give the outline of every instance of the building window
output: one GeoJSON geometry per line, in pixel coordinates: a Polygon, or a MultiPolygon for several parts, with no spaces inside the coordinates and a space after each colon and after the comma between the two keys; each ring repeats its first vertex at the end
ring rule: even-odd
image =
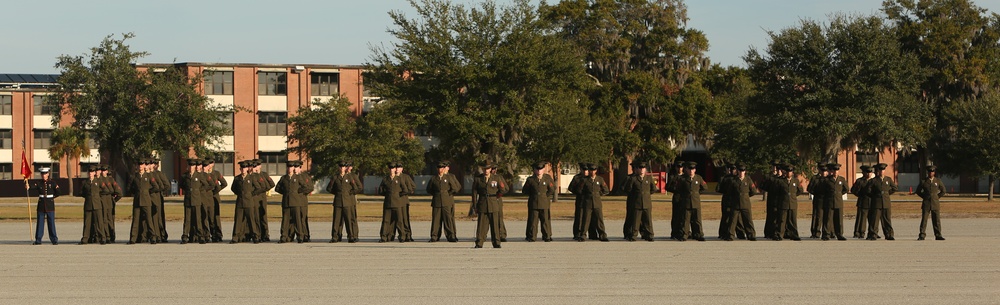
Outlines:
{"type": "Polygon", "coordinates": [[[233,71],[216,71],[206,70],[204,74],[205,80],[205,95],[233,95],[233,71]]]}
{"type": "Polygon", "coordinates": [[[12,163],[0,163],[0,180],[12,180],[13,178],[13,167],[12,163]]]}
{"type": "Polygon", "coordinates": [[[379,104],[382,100],[382,98],[373,96],[371,92],[366,88],[363,89],[362,106],[362,112],[365,113],[369,112],[374,107],[379,104]]]}
{"type": "Polygon", "coordinates": [[[273,175],[275,174],[280,175],[284,174],[286,171],[287,154],[284,152],[271,153],[269,152],[259,152],[258,157],[262,163],[261,170],[273,175]]]}
{"type": "Polygon", "coordinates": [[[257,72],[258,80],[258,95],[286,95],[287,92],[286,87],[287,77],[285,72],[257,72]]]}
{"type": "Polygon", "coordinates": [[[96,150],[99,149],[99,144],[96,140],[96,133],[91,131],[87,133],[87,142],[88,148],[92,150],[96,150]]]}
{"type": "Polygon", "coordinates": [[[6,95],[0,95],[0,115],[11,115],[12,113],[12,96],[6,95]]]}
{"type": "Polygon", "coordinates": [[[33,115],[53,115],[55,112],[53,108],[46,103],[46,95],[33,95],[32,100],[33,98],[33,115]]]}
{"type": "Polygon", "coordinates": [[[856,163],[858,167],[855,172],[861,173],[860,167],[864,165],[871,167],[879,163],[879,157],[877,153],[862,152],[856,152],[856,163]]]}
{"type": "Polygon", "coordinates": [[[34,163],[32,169],[34,170],[33,179],[41,179],[40,169],[44,167],[50,167],[50,179],[58,179],[60,176],[60,167],[58,162],[54,162],[52,163],[34,163]]]}
{"type": "Polygon", "coordinates": [[[335,96],[339,94],[339,73],[311,73],[311,96],[335,96]]]}
{"type": "Polygon", "coordinates": [[[287,135],[286,122],[287,113],[283,112],[259,112],[259,136],[283,136],[287,135]]]}
{"type": "Polygon", "coordinates": [[[919,158],[916,153],[911,153],[904,157],[902,154],[897,155],[896,169],[897,173],[920,173],[919,158]]]}
{"type": "Polygon", "coordinates": [[[8,130],[0,130],[0,149],[12,149],[12,130],[6,129],[8,130]]]}
{"type": "Polygon", "coordinates": [[[216,122],[220,128],[224,129],[223,135],[227,135],[231,136],[234,135],[234,112],[219,112],[220,120],[216,122]]]}
{"type": "Polygon", "coordinates": [[[89,173],[87,170],[93,167],[98,165],[98,163],[89,163],[81,162],[80,164],[79,162],[78,178],[89,178],[89,173]]]}
{"type": "Polygon", "coordinates": [[[234,165],[235,153],[233,152],[220,152],[215,154],[216,159],[214,169],[220,172],[224,176],[235,176],[235,169],[234,165]]]}
{"type": "Polygon", "coordinates": [[[51,146],[52,138],[52,130],[34,130],[33,145],[34,149],[47,149],[51,146]]]}

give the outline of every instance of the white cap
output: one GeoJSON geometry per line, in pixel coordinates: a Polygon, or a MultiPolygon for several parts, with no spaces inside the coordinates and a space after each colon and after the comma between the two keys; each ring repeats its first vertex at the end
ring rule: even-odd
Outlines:
{"type": "Polygon", "coordinates": [[[50,168],[48,167],[44,167],[40,169],[40,172],[43,173],[48,173],[50,172],[50,168]]]}

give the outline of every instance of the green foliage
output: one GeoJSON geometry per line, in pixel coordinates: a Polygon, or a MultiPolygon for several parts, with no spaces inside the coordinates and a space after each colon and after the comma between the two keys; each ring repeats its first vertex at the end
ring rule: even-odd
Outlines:
{"type": "MultiPolygon", "coordinates": [[[[72,158],[90,157],[90,148],[88,144],[86,132],[78,128],[72,127],[60,127],[52,131],[51,147],[49,147],[48,152],[51,160],[60,160],[65,157],[71,160],[72,158]]],[[[67,178],[74,178],[72,166],[67,166],[68,173],[67,178]]],[[[70,184],[69,192],[73,194],[73,183],[70,184]]]]}
{"type": "MultiPolygon", "coordinates": [[[[50,106],[57,107],[74,119],[72,126],[90,132],[100,147],[102,156],[112,162],[119,172],[129,172],[136,159],[149,156],[153,151],[176,151],[185,153],[191,149],[201,154],[207,153],[209,145],[218,142],[225,131],[218,111],[235,111],[232,107],[213,106],[198,90],[202,80],[199,74],[191,75],[174,67],[167,67],[163,73],[150,73],[137,70],[132,64],[149,53],[132,51],[126,41],[135,35],[128,33],[117,39],[110,35],[103,40],[100,45],[91,49],[91,54],[75,56],[65,55],[59,56],[55,67],[61,70],[59,94],[49,100],[50,106]]],[[[59,122],[59,114],[53,116],[53,122],[59,122]]]]}
{"type": "Polygon", "coordinates": [[[400,161],[411,172],[423,169],[423,149],[419,141],[409,136],[410,125],[386,112],[382,107],[376,107],[364,117],[354,118],[350,109],[352,103],[345,97],[339,96],[327,101],[314,101],[311,107],[300,108],[297,115],[288,119],[292,131],[288,137],[290,143],[297,143],[289,149],[294,152],[307,154],[313,163],[311,174],[315,177],[324,177],[339,173],[338,161],[343,160],[352,160],[357,170],[362,174],[383,175],[388,174],[386,165],[390,162],[400,161]]]}
{"type": "MultiPolygon", "coordinates": [[[[903,49],[917,55],[920,66],[928,72],[927,78],[922,79],[919,95],[931,110],[932,116],[926,124],[932,134],[927,143],[924,158],[951,164],[971,161],[967,159],[943,160],[955,156],[952,129],[967,122],[953,120],[956,116],[948,112],[967,105],[964,101],[977,98],[996,90],[1000,84],[1000,16],[977,6],[971,0],[889,0],[883,2],[883,11],[889,21],[895,24],[899,34],[898,39],[903,49]]],[[[980,171],[969,171],[964,174],[974,174],[980,171]]]]}
{"type": "Polygon", "coordinates": [[[680,0],[642,0],[622,1],[600,0],[567,0],[551,6],[543,3],[539,9],[545,20],[550,23],[559,37],[571,42],[584,57],[588,75],[600,85],[589,93],[593,115],[608,118],[606,137],[612,140],[614,157],[628,159],[634,157],[663,162],[673,159],[686,142],[689,133],[703,140],[712,134],[710,125],[705,124],[717,111],[710,95],[697,80],[697,71],[707,67],[707,59],[703,59],[702,54],[709,46],[703,32],[686,27],[686,6],[680,0]]]}
{"type": "Polygon", "coordinates": [[[941,173],[954,174],[966,174],[976,176],[1000,176],[1000,145],[1000,127],[1000,94],[995,91],[990,91],[977,99],[967,98],[955,102],[954,106],[947,109],[945,114],[950,122],[956,122],[948,131],[947,140],[942,143],[936,156],[941,173]]]}
{"type": "Polygon", "coordinates": [[[561,101],[574,99],[574,93],[589,85],[580,59],[566,43],[547,33],[546,27],[539,21],[534,7],[524,0],[516,1],[509,6],[498,6],[492,2],[485,2],[476,7],[468,7],[448,1],[425,0],[410,2],[417,12],[416,18],[411,19],[398,12],[389,12],[395,26],[388,31],[398,40],[390,49],[376,47],[364,84],[376,94],[385,98],[386,112],[403,117],[415,126],[428,130],[441,141],[434,153],[466,165],[490,161],[501,165],[508,174],[514,172],[521,156],[516,148],[527,140],[525,131],[541,123],[536,111],[542,111],[561,101]]]}
{"type": "MultiPolygon", "coordinates": [[[[841,150],[857,145],[863,148],[881,149],[894,144],[916,145],[922,143],[930,133],[926,125],[929,111],[914,95],[924,74],[914,56],[901,50],[895,38],[893,29],[876,16],[856,17],[836,15],[826,24],[805,20],[798,26],[770,34],[772,39],[764,53],[752,48],[745,57],[748,64],[748,75],[758,89],[746,104],[744,119],[757,125],[744,131],[761,136],[755,144],[778,148],[787,145],[804,163],[833,161],[841,150]]],[[[779,156],[785,153],[771,151],[779,156]]]]}

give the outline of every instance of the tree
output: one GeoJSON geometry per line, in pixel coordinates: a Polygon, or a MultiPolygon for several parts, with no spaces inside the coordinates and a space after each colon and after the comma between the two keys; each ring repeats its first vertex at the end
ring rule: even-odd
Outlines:
{"type": "MultiPolygon", "coordinates": [[[[49,155],[52,160],[60,160],[65,157],[68,163],[74,158],[78,159],[82,157],[90,157],[90,148],[87,142],[87,133],[80,129],[75,127],[61,127],[56,129],[52,133],[52,143],[48,150],[49,155]]],[[[74,189],[72,181],[74,176],[71,165],[67,167],[69,182],[69,191],[72,195],[74,189]]]]}
{"type": "Polygon", "coordinates": [[[875,16],[855,17],[836,15],[826,25],[804,19],[799,26],[785,29],[778,33],[770,33],[771,40],[763,54],[752,48],[745,57],[750,78],[758,89],[747,105],[747,120],[756,124],[754,130],[764,131],[758,145],[788,145],[803,163],[834,161],[841,150],[857,146],[879,150],[897,144],[913,146],[924,142],[929,133],[925,123],[928,113],[926,106],[913,96],[923,75],[914,56],[901,50],[891,27],[875,16]]]}
{"type": "Polygon", "coordinates": [[[132,51],[126,41],[135,35],[128,33],[117,39],[112,35],[106,36],[99,46],[92,48],[89,55],[60,55],[54,67],[61,70],[58,93],[48,101],[49,105],[63,111],[53,115],[53,122],[60,122],[60,115],[70,115],[73,119],[72,126],[90,132],[99,146],[101,155],[120,173],[132,172],[135,161],[158,151],[173,151],[185,154],[192,150],[200,155],[209,153],[208,147],[212,147],[220,141],[225,132],[219,112],[231,112],[237,110],[230,106],[213,105],[199,92],[202,76],[196,73],[190,74],[175,67],[168,67],[162,72],[140,71],[132,64],[149,53],[132,51]]]}
{"type": "Polygon", "coordinates": [[[395,26],[388,31],[398,40],[391,48],[376,47],[365,78],[365,85],[385,100],[383,107],[394,116],[402,116],[416,127],[428,130],[441,140],[435,153],[444,156],[454,156],[455,163],[467,166],[488,161],[498,164],[506,176],[513,174],[521,162],[516,148],[526,140],[525,131],[541,122],[535,112],[547,108],[558,101],[574,98],[574,93],[588,86],[581,59],[565,42],[548,33],[547,27],[539,21],[536,9],[525,0],[519,0],[508,6],[498,6],[492,2],[485,2],[474,8],[439,0],[411,0],[410,4],[417,10],[417,18],[411,19],[399,12],[389,12],[395,26]]]}
{"type": "Polygon", "coordinates": [[[992,202],[995,186],[995,180],[1000,174],[1000,142],[1000,127],[1000,95],[994,89],[977,98],[966,98],[955,102],[953,106],[946,109],[947,120],[954,123],[948,131],[948,137],[939,147],[937,156],[940,172],[944,174],[967,174],[977,176],[989,176],[989,182],[988,200],[992,202]]]}
{"type": "Polygon", "coordinates": [[[311,107],[301,107],[297,115],[288,119],[292,131],[288,137],[288,142],[297,142],[296,146],[290,148],[291,151],[308,155],[313,162],[312,173],[313,177],[326,177],[339,173],[338,160],[351,159],[361,174],[388,175],[386,164],[397,161],[402,162],[405,168],[418,171],[424,168],[423,149],[419,141],[410,136],[411,127],[406,122],[390,116],[382,106],[376,106],[367,114],[359,118],[353,117],[350,108],[352,104],[346,97],[340,96],[327,101],[314,101],[311,107]]]}
{"type": "Polygon", "coordinates": [[[525,166],[538,161],[547,161],[551,163],[553,176],[557,185],[559,185],[560,174],[559,170],[563,162],[576,162],[609,161],[612,141],[606,137],[605,127],[607,122],[599,117],[589,115],[589,110],[573,101],[556,102],[551,107],[535,111],[541,122],[526,129],[525,136],[528,140],[522,142],[518,149],[525,166]]]}
{"type": "Polygon", "coordinates": [[[932,136],[926,145],[922,145],[922,166],[930,160],[945,161],[949,163],[962,162],[968,160],[941,160],[934,153],[939,149],[947,149],[951,136],[950,130],[954,125],[963,123],[950,121],[948,111],[958,103],[969,98],[977,98],[997,88],[1000,83],[1000,16],[977,6],[971,0],[884,0],[882,11],[898,30],[898,39],[904,50],[916,55],[919,60],[919,65],[928,71],[927,77],[923,78],[917,96],[930,107],[932,115],[924,124],[931,127],[932,136]]]}
{"type": "Polygon", "coordinates": [[[705,124],[715,113],[716,107],[708,94],[693,77],[698,71],[708,68],[708,60],[702,55],[708,48],[707,40],[702,32],[687,27],[686,7],[681,0],[566,0],[554,5],[543,4],[540,9],[545,20],[549,22],[559,36],[572,43],[584,56],[587,74],[599,85],[589,92],[593,115],[609,118],[606,137],[613,140],[613,156],[621,160],[615,175],[622,177],[627,174],[629,162],[636,157],[662,163],[671,161],[684,146],[688,135],[694,135],[699,142],[711,135],[711,125],[705,124]]]}

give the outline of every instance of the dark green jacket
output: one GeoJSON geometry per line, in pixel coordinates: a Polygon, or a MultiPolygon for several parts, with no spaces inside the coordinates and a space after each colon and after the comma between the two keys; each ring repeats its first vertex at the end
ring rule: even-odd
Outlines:
{"type": "Polygon", "coordinates": [[[857,197],[857,202],[856,207],[864,209],[869,209],[871,205],[869,195],[868,184],[870,179],[863,177],[857,179],[854,183],[851,188],[851,193],[857,197]]]}
{"type": "Polygon", "coordinates": [[[842,209],[844,205],[843,196],[849,192],[846,179],[840,176],[828,177],[823,180],[823,188],[822,186],[823,195],[822,208],[827,209],[842,209]]]}
{"type": "Polygon", "coordinates": [[[891,195],[898,191],[897,186],[891,178],[882,176],[884,177],[874,177],[869,186],[869,195],[871,199],[871,208],[878,209],[891,209],[891,195]]]}
{"type": "Polygon", "coordinates": [[[797,196],[803,192],[803,188],[797,179],[793,178],[789,179],[771,176],[767,181],[768,197],[774,200],[772,208],[776,210],[782,210],[786,209],[797,210],[797,196]]]}
{"type": "Polygon", "coordinates": [[[556,190],[553,180],[547,173],[539,178],[534,175],[530,176],[526,179],[522,189],[522,193],[527,194],[528,198],[527,206],[529,210],[544,209],[549,209],[551,206],[551,201],[550,197],[556,190]]]}
{"type": "Polygon", "coordinates": [[[84,211],[100,210],[104,209],[101,200],[101,187],[100,183],[99,178],[95,177],[96,178],[92,180],[88,179],[81,186],[81,195],[84,199],[84,211]]]}
{"type": "Polygon", "coordinates": [[[473,189],[478,195],[477,210],[481,213],[498,213],[502,208],[502,197],[509,189],[509,188],[505,181],[497,175],[491,175],[488,180],[483,176],[477,177],[473,185],[473,189]]]}
{"type": "Polygon", "coordinates": [[[703,179],[700,175],[695,174],[694,176],[682,175],[678,176],[675,184],[674,185],[674,193],[677,197],[677,202],[681,208],[690,209],[701,209],[700,193],[701,194],[708,189],[703,179]]]}
{"type": "Polygon", "coordinates": [[[393,178],[389,177],[384,177],[377,190],[377,193],[384,196],[383,205],[383,209],[397,208],[401,208],[405,206],[404,196],[406,195],[404,178],[400,175],[393,178]]]}
{"type": "Polygon", "coordinates": [[[751,209],[751,202],[750,197],[755,196],[757,192],[756,186],[752,179],[748,176],[744,177],[742,180],[735,176],[731,180],[727,187],[726,192],[730,193],[735,199],[734,205],[732,206],[734,209],[749,210],[751,209]]]}
{"type": "Polygon", "coordinates": [[[355,195],[363,191],[360,182],[349,173],[346,175],[342,176],[338,174],[331,177],[329,182],[326,187],[326,191],[334,195],[333,204],[336,207],[352,207],[356,206],[357,202],[355,195]]]}
{"type": "Polygon", "coordinates": [[[940,210],[940,198],[946,195],[946,188],[940,179],[936,177],[932,178],[923,179],[917,187],[916,194],[923,199],[921,207],[922,210],[940,210]]]}
{"type": "Polygon", "coordinates": [[[426,192],[432,196],[431,205],[433,207],[453,207],[455,203],[453,197],[461,191],[461,185],[455,175],[446,172],[443,176],[433,176],[428,182],[426,188],[426,192]]]}
{"type": "Polygon", "coordinates": [[[130,190],[133,195],[133,207],[148,207],[152,204],[150,191],[154,188],[151,179],[151,173],[146,173],[141,175],[135,174],[131,180],[130,190]]]}
{"type": "Polygon", "coordinates": [[[275,187],[275,191],[282,195],[282,201],[281,203],[283,208],[292,207],[300,207],[308,205],[307,193],[303,194],[304,189],[311,188],[311,185],[307,185],[307,181],[303,181],[303,177],[300,175],[293,175],[291,176],[286,174],[280,178],[275,187]]]}
{"type": "Polygon", "coordinates": [[[624,184],[623,189],[627,195],[626,205],[628,209],[637,210],[646,210],[652,208],[651,195],[652,194],[658,191],[657,185],[650,175],[641,176],[637,174],[633,174],[628,176],[624,184]]]}

